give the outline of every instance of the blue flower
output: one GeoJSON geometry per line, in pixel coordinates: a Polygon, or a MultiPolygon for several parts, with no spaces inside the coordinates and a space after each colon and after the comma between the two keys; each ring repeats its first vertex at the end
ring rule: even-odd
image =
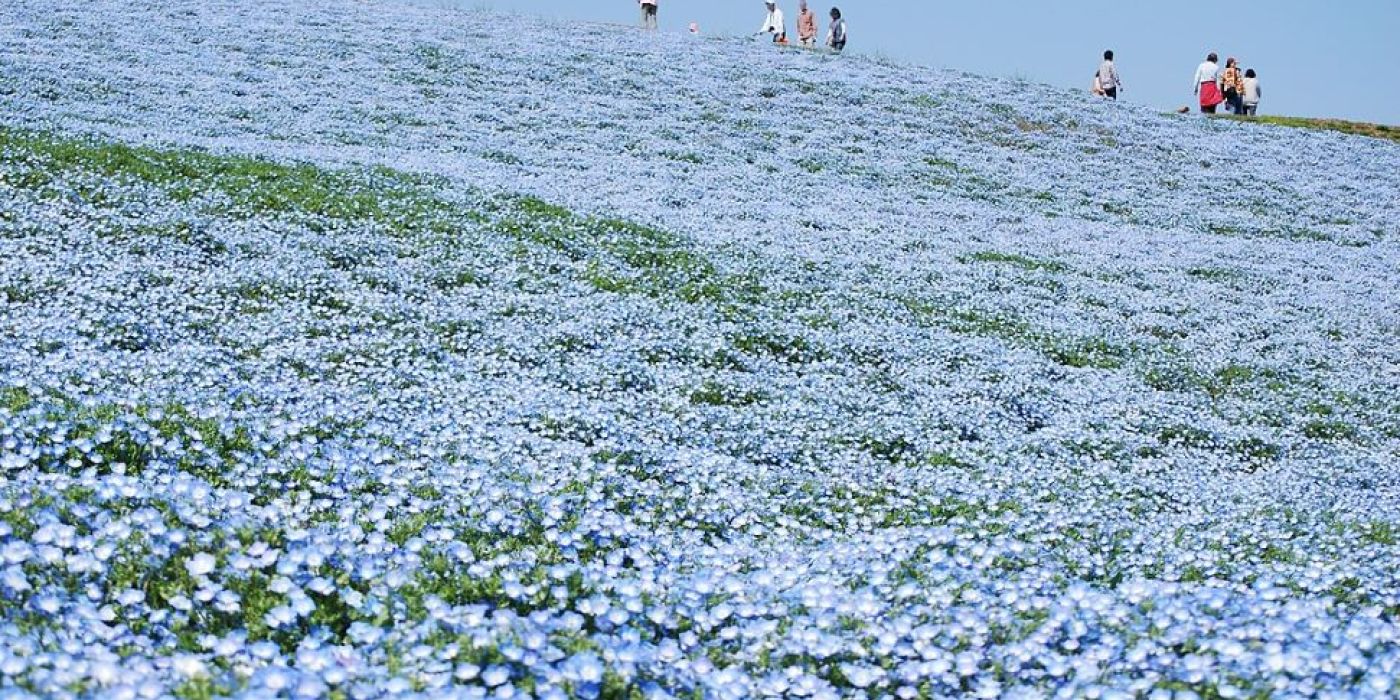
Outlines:
{"type": "Polygon", "coordinates": [[[1186,685],[1226,695],[1379,696],[1394,689],[1397,511],[1387,480],[1397,451],[1393,332],[1400,155],[1380,141],[1158,115],[1041,86],[850,56],[836,63],[725,39],[709,42],[441,8],[252,0],[191,15],[156,2],[113,14],[85,3],[6,2],[12,61],[0,108],[0,548],[0,675],[30,693],[159,697],[209,689],[255,695],[595,696],[620,686],[646,697],[1155,697],[1186,685]],[[1201,162],[1231,162],[1230,174],[1202,172],[1201,162]]]}

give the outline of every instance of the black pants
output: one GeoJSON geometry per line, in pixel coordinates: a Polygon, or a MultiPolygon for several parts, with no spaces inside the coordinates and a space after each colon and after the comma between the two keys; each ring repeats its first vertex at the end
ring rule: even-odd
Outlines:
{"type": "Polygon", "coordinates": [[[1104,89],[1104,96],[1110,99],[1116,100],[1117,98],[1118,89],[1116,87],[1104,89]]]}

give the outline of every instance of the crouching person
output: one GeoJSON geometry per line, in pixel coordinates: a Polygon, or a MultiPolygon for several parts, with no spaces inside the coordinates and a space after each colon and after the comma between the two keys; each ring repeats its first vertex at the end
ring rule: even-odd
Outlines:
{"type": "Polygon", "coordinates": [[[771,35],[773,43],[786,43],[786,33],[784,17],[781,9],[777,7],[776,0],[764,0],[767,13],[759,34],[766,34],[771,35]]]}

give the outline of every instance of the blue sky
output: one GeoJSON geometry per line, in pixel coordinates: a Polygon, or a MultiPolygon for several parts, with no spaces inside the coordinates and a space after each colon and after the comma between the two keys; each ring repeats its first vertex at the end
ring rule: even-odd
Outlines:
{"type": "MultiPolygon", "coordinates": [[[[1260,113],[1335,117],[1400,125],[1400,0],[1238,0],[1234,2],[1105,2],[1101,0],[985,0],[981,2],[938,2],[934,0],[821,0],[811,5],[822,17],[835,1],[850,22],[851,51],[871,52],[918,63],[1087,89],[1103,49],[1114,48],[1127,89],[1123,99],[1169,110],[1192,102],[1191,79],[1195,68],[1209,51],[1236,56],[1259,71],[1266,95],[1260,113]]],[[[660,0],[662,30],[681,32],[690,21],[699,22],[705,34],[722,35],[755,31],[763,18],[763,0],[660,0]]],[[[414,0],[434,4],[454,4],[575,19],[636,23],[636,0],[414,0]]],[[[791,24],[798,0],[779,0],[791,24]]]]}

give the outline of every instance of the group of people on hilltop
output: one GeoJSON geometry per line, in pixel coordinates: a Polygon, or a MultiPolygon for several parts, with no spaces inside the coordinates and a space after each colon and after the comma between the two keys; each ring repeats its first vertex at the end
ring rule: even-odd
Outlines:
{"type": "MultiPolygon", "coordinates": [[[[1252,68],[1242,72],[1236,58],[1229,58],[1223,71],[1218,64],[1218,55],[1212,52],[1197,69],[1194,82],[1195,94],[1199,96],[1201,113],[1215,114],[1219,105],[1225,104],[1228,111],[1241,116],[1255,116],[1262,96],[1262,90],[1256,71],[1252,68]]],[[[1095,74],[1092,89],[1094,95],[1116,100],[1123,85],[1114,61],[1114,51],[1104,51],[1103,60],[1095,74]]]]}
{"type": "Polygon", "coordinates": [[[1255,116],[1263,92],[1256,71],[1252,68],[1242,72],[1237,59],[1229,57],[1223,70],[1219,67],[1217,54],[1212,51],[1198,68],[1194,78],[1195,94],[1199,96],[1200,109],[1202,113],[1215,114],[1219,105],[1225,104],[1228,111],[1241,116],[1255,116]]]}
{"type": "MultiPolygon", "coordinates": [[[[1193,85],[1203,114],[1215,114],[1220,104],[1225,104],[1228,111],[1241,116],[1256,116],[1262,92],[1258,75],[1253,68],[1242,71],[1236,58],[1229,58],[1224,69],[1219,68],[1217,53],[1212,52],[1197,69],[1193,85]]],[[[1094,95],[1116,100],[1124,85],[1114,62],[1115,52],[1107,50],[1095,74],[1091,90],[1094,95]]],[[[758,34],[770,35],[775,44],[789,44],[784,15],[776,0],[763,0],[767,12],[758,34]]],[[[799,0],[799,14],[797,22],[798,42],[803,47],[815,49],[818,31],[816,15],[809,9],[807,0],[799,0]]],[[[825,44],[833,51],[840,52],[845,48],[847,37],[846,23],[839,9],[834,7],[830,11],[830,22],[825,44]]],[[[638,0],[641,7],[643,27],[656,30],[659,0],[638,0]]],[[[693,23],[690,31],[699,31],[693,23]]]]}
{"type": "MultiPolygon", "coordinates": [[[[773,43],[785,45],[789,44],[784,15],[776,0],[764,0],[766,15],[758,34],[771,35],[773,43]]],[[[799,0],[799,13],[797,21],[798,40],[801,47],[817,48],[818,25],[816,15],[809,9],[807,0],[799,0]]],[[[834,7],[829,11],[830,20],[824,46],[838,53],[845,49],[847,38],[847,30],[846,23],[839,8],[834,7]]],[[[642,25],[645,29],[657,29],[659,0],[638,0],[641,9],[642,25]]],[[[691,32],[697,32],[697,26],[692,23],[691,32]]]]}
{"type": "MultiPolygon", "coordinates": [[[[767,13],[763,24],[758,33],[770,35],[774,43],[787,44],[788,40],[783,13],[775,0],[764,0],[767,13]]],[[[806,0],[799,0],[799,14],[797,24],[799,45],[808,48],[815,48],[818,31],[816,16],[810,9],[806,0]]],[[[846,23],[839,8],[833,7],[829,11],[830,20],[825,45],[833,51],[840,52],[844,49],[847,41],[847,32],[846,23]]]]}

